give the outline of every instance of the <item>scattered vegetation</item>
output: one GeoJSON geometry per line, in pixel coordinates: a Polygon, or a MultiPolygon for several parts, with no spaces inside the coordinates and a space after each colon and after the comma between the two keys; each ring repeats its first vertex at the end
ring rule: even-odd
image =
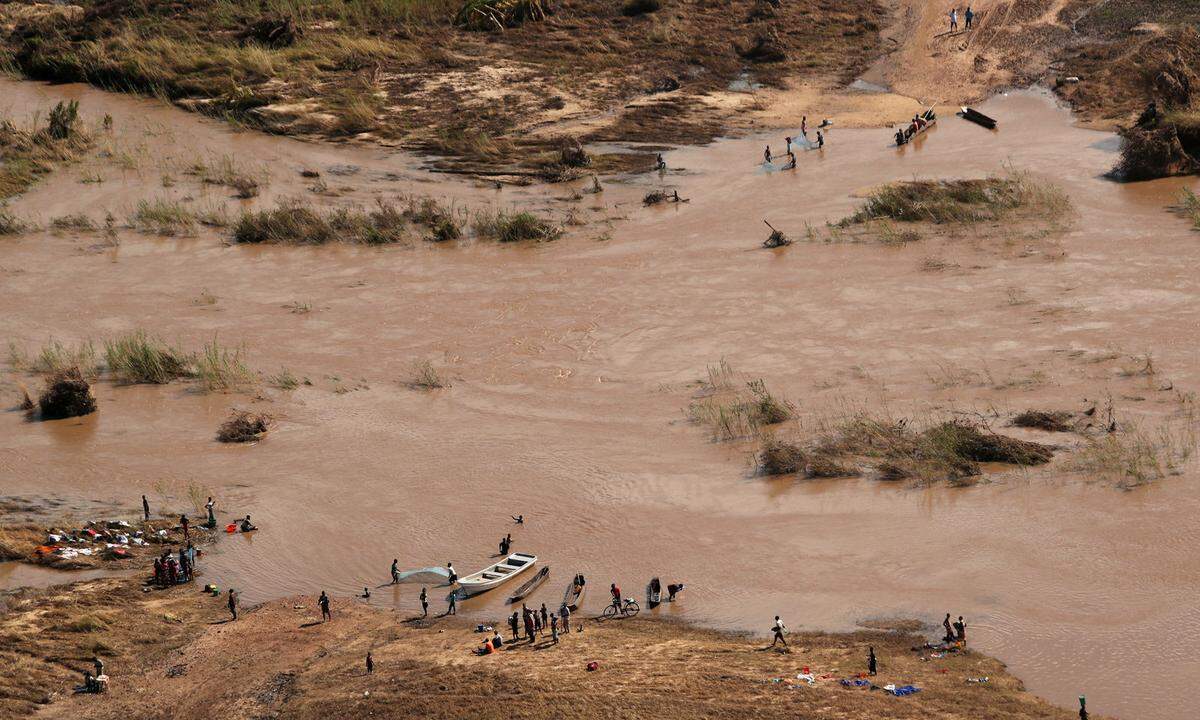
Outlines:
{"type": "Polygon", "coordinates": [[[41,374],[57,374],[73,368],[79,370],[86,378],[95,378],[102,370],[95,346],[89,339],[74,346],[70,346],[51,338],[39,351],[36,356],[30,357],[20,346],[10,342],[9,351],[9,362],[16,369],[41,374]]]}
{"type": "Polygon", "coordinates": [[[194,233],[196,219],[193,213],[180,202],[163,198],[150,201],[142,200],[138,202],[134,213],[130,218],[130,224],[139,231],[144,233],[165,236],[190,235],[194,233]]]}
{"type": "Polygon", "coordinates": [[[224,349],[215,338],[210,342],[205,344],[201,351],[194,359],[192,374],[207,390],[231,390],[253,382],[254,375],[243,362],[241,349],[224,349]]]}
{"type": "Polygon", "coordinates": [[[14,215],[4,206],[0,206],[0,236],[21,234],[29,228],[28,224],[18,218],[14,215]]]}
{"type": "Polygon", "coordinates": [[[287,367],[282,367],[279,372],[268,379],[269,383],[280,390],[292,390],[298,388],[301,382],[287,367]]]}
{"type": "Polygon", "coordinates": [[[442,377],[428,358],[415,362],[411,369],[410,378],[405,384],[412,389],[430,390],[450,387],[450,382],[442,377]]]}
{"type": "Polygon", "coordinates": [[[728,363],[723,360],[718,365],[709,366],[707,379],[699,382],[700,390],[696,399],[688,406],[687,417],[693,422],[709,426],[714,440],[725,441],[749,437],[761,428],[785,422],[794,416],[794,405],[773,395],[761,379],[746,381],[738,380],[728,363]]]}
{"type": "Polygon", "coordinates": [[[237,243],[269,243],[314,245],[335,242],[374,245],[397,243],[404,239],[405,221],[403,213],[381,200],[373,211],[341,208],[323,214],[296,203],[284,203],[273,209],[244,213],[234,227],[233,236],[237,243]]]}
{"type": "Polygon", "coordinates": [[[1088,438],[1086,444],[1073,455],[1071,468],[1095,478],[1111,481],[1121,489],[1131,489],[1178,472],[1181,465],[1193,456],[1197,443],[1195,423],[1189,422],[1182,426],[1163,425],[1155,434],[1125,423],[1123,430],[1088,438]]]}
{"type": "Polygon", "coordinates": [[[96,230],[96,224],[86,215],[81,213],[56,217],[52,219],[50,225],[52,229],[59,230],[71,230],[83,232],[92,231],[96,230]]]}
{"type": "Polygon", "coordinates": [[[55,420],[86,415],[96,411],[96,403],[89,384],[78,368],[69,368],[57,371],[48,378],[45,389],[38,400],[37,406],[41,420],[55,420]]]}
{"type": "Polygon", "coordinates": [[[404,217],[415,223],[427,227],[430,231],[429,240],[436,242],[442,242],[460,238],[462,234],[461,226],[454,216],[452,209],[444,206],[432,198],[426,198],[418,199],[411,196],[408,201],[408,208],[403,212],[404,217]]]}
{"type": "Polygon", "coordinates": [[[509,213],[502,211],[491,213],[481,213],[476,216],[473,227],[479,236],[496,240],[503,243],[525,241],[547,242],[558,239],[563,233],[562,228],[529,212],[509,213]]]}
{"type": "Polygon", "coordinates": [[[1018,209],[1051,218],[1059,217],[1069,209],[1069,201],[1064,193],[1056,187],[1035,181],[1023,173],[1013,173],[1006,177],[995,177],[979,180],[908,181],[889,184],[875,189],[868,195],[865,205],[853,215],[842,220],[838,225],[844,227],[869,221],[888,220],[903,222],[970,223],[996,220],[1018,209]]]}
{"type": "Polygon", "coordinates": [[[194,163],[188,173],[195,176],[206,184],[230,187],[235,191],[235,196],[242,199],[247,199],[255,197],[259,194],[260,184],[259,177],[265,177],[265,173],[254,174],[240,167],[231,156],[225,155],[207,163],[202,161],[194,163]]]}
{"type": "MultiPolygon", "coordinates": [[[[0,120],[0,199],[19,194],[60,164],[76,160],[92,143],[91,136],[81,128],[76,100],[65,103],[60,102],[49,112],[45,126],[28,130],[20,129],[7,120],[0,120]]],[[[3,227],[3,211],[0,209],[0,232],[3,227]]]]}
{"type": "Polygon", "coordinates": [[[1193,229],[1200,230],[1200,197],[1195,192],[1188,188],[1184,188],[1180,190],[1179,199],[1179,203],[1176,208],[1177,212],[1191,222],[1193,229]]]}
{"type": "Polygon", "coordinates": [[[218,441],[228,443],[237,443],[252,442],[261,439],[270,428],[272,420],[268,415],[242,410],[234,410],[230,417],[219,427],[217,435],[218,441]]]}
{"type": "Polygon", "coordinates": [[[190,359],[185,353],[168,345],[159,338],[151,336],[141,329],[108,341],[104,344],[107,369],[118,381],[133,384],[165,384],[175,379],[190,376],[190,359]]]}

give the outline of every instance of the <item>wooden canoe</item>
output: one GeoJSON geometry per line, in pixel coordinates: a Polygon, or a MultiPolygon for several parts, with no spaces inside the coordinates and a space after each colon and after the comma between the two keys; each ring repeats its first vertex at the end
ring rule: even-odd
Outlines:
{"type": "Polygon", "coordinates": [[[926,121],[925,125],[918,129],[914,130],[910,133],[911,123],[907,126],[896,132],[895,137],[896,145],[901,146],[910,143],[917,137],[936,125],[937,119],[932,107],[920,115],[926,121]]]}
{"type": "Polygon", "coordinates": [[[997,125],[996,120],[973,109],[968,107],[961,107],[961,116],[965,119],[980,125],[988,129],[995,129],[997,125]]]}
{"type": "Polygon", "coordinates": [[[537,560],[536,556],[523,553],[512,553],[502,560],[480,571],[459,579],[459,592],[464,596],[469,596],[484,592],[509,581],[533,567],[537,560]]]}
{"type": "Polygon", "coordinates": [[[572,581],[568,586],[564,595],[562,606],[568,608],[573,612],[577,610],[586,586],[586,580],[582,574],[576,574],[572,581]]]}
{"type": "Polygon", "coordinates": [[[509,599],[509,603],[516,603],[521,601],[529,595],[547,579],[549,574],[550,566],[543,566],[536,574],[525,582],[513,592],[509,599]]]}

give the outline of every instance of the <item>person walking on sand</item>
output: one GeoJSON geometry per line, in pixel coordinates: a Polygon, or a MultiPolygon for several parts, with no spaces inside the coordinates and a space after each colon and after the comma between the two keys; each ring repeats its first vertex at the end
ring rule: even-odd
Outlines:
{"type": "Polygon", "coordinates": [[[950,24],[950,31],[954,32],[958,30],[957,7],[951,9],[949,14],[950,24]]]}
{"type": "Polygon", "coordinates": [[[610,586],[610,594],[612,598],[612,604],[618,611],[622,610],[621,597],[621,592],[619,587],[613,582],[610,586]]]}
{"type": "Polygon", "coordinates": [[[332,618],[330,610],[330,600],[325,591],[321,591],[318,601],[322,616],[322,622],[330,621],[332,618]]]}
{"type": "Polygon", "coordinates": [[[365,661],[367,673],[369,674],[373,673],[374,667],[372,652],[368,650],[365,661]]]}
{"type": "Polygon", "coordinates": [[[873,647],[874,646],[869,647],[868,663],[868,674],[874,677],[877,673],[877,662],[873,647]]]}
{"type": "Polygon", "coordinates": [[[420,602],[422,609],[422,617],[427,617],[428,613],[428,601],[427,590],[423,587],[419,596],[420,602]]]}
{"type": "Polygon", "coordinates": [[[975,14],[972,9],[972,7],[968,4],[965,11],[964,15],[965,23],[965,29],[971,30],[973,26],[973,21],[975,14]]]}
{"type": "Polygon", "coordinates": [[[773,631],[774,637],[770,647],[774,647],[778,643],[782,643],[784,647],[788,646],[784,636],[787,631],[786,627],[780,618],[780,616],[775,616],[773,631]]]}
{"type": "Polygon", "coordinates": [[[148,521],[150,518],[150,510],[148,501],[146,495],[142,494],[142,504],[144,516],[144,520],[148,521]]]}
{"type": "Polygon", "coordinates": [[[228,591],[228,596],[227,605],[232,617],[232,621],[236,621],[238,618],[237,608],[238,610],[238,596],[234,589],[230,588],[228,591]]]}
{"type": "Polygon", "coordinates": [[[953,628],[954,626],[956,640],[961,643],[965,643],[965,623],[962,616],[959,616],[957,622],[953,623],[953,628]]]}
{"type": "Polygon", "coordinates": [[[392,580],[392,584],[398,584],[400,580],[399,575],[398,562],[398,558],[394,558],[391,564],[390,571],[392,580]]]}
{"type": "Polygon", "coordinates": [[[457,592],[452,592],[449,597],[449,602],[447,611],[446,615],[456,615],[457,596],[457,592]]]}
{"type": "Polygon", "coordinates": [[[522,614],[523,612],[523,623],[527,641],[531,644],[534,640],[534,624],[533,613],[527,608],[529,607],[523,605],[522,614]]]}
{"type": "Polygon", "coordinates": [[[189,521],[185,513],[180,518],[180,523],[184,536],[185,541],[190,540],[189,525],[189,521]]]}
{"type": "Polygon", "coordinates": [[[552,612],[550,615],[550,620],[551,636],[553,644],[557,645],[559,641],[558,628],[558,619],[552,612]]]}
{"type": "Polygon", "coordinates": [[[570,634],[570,620],[571,612],[569,606],[563,605],[560,609],[560,613],[564,634],[570,634]]]}
{"type": "Polygon", "coordinates": [[[540,608],[541,624],[543,628],[548,627],[548,612],[545,603],[543,603],[540,608]]]}
{"type": "Polygon", "coordinates": [[[511,631],[511,642],[515,643],[519,636],[519,625],[518,612],[514,611],[509,619],[509,624],[511,631]]]}
{"type": "Polygon", "coordinates": [[[943,621],[943,625],[945,630],[945,635],[943,639],[944,643],[950,643],[954,641],[955,637],[951,624],[951,617],[950,613],[947,613],[943,621]]]}
{"type": "Polygon", "coordinates": [[[212,497],[210,495],[205,505],[207,516],[206,526],[211,529],[216,527],[215,511],[215,503],[212,497]]]}

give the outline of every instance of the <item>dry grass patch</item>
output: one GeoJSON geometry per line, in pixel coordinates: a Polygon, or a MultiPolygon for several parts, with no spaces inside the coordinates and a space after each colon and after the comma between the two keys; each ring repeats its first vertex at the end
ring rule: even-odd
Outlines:
{"type": "Polygon", "coordinates": [[[1013,418],[1012,426],[1039,429],[1051,432],[1070,432],[1075,429],[1074,414],[1068,411],[1050,411],[1029,409],[1024,411],[1013,418]]]}
{"type": "Polygon", "coordinates": [[[838,223],[842,227],[874,221],[927,222],[935,224],[988,222],[998,220],[1017,211],[1050,219],[1056,219],[1066,213],[1070,206],[1067,196],[1057,187],[1033,180],[1028,174],[1014,172],[1002,177],[993,177],[977,180],[916,180],[888,184],[871,191],[864,205],[854,214],[838,223]]]}
{"type": "Polygon", "coordinates": [[[132,227],[143,233],[164,236],[189,236],[195,234],[196,215],[181,202],[164,198],[152,200],[140,200],[129,220],[132,227]]]}
{"type": "Polygon", "coordinates": [[[66,103],[60,102],[50,110],[44,126],[26,130],[17,127],[7,120],[0,120],[0,200],[21,193],[59,165],[78,159],[92,143],[92,136],[83,129],[78,113],[78,102],[71,101],[66,103]]]}
{"type": "Polygon", "coordinates": [[[477,213],[472,227],[479,236],[505,243],[525,241],[546,242],[558,239],[563,233],[562,227],[552,223],[529,212],[520,212],[510,213],[503,211],[477,213]]]}
{"type": "Polygon", "coordinates": [[[423,359],[414,363],[410,371],[410,377],[404,384],[412,389],[429,390],[446,388],[450,387],[450,381],[442,376],[429,359],[423,359]]]}
{"type": "Polygon", "coordinates": [[[233,231],[234,240],[239,243],[258,244],[264,243],[275,244],[315,245],[333,242],[372,245],[394,244],[403,241],[406,224],[403,212],[380,200],[373,210],[365,211],[358,209],[340,208],[323,214],[300,204],[284,203],[273,209],[244,213],[235,225],[233,231]]]}
{"type": "Polygon", "coordinates": [[[169,346],[160,338],[150,335],[141,329],[105,342],[105,355],[108,371],[120,382],[132,384],[164,384],[176,379],[190,376],[191,357],[179,349],[169,346]]]}

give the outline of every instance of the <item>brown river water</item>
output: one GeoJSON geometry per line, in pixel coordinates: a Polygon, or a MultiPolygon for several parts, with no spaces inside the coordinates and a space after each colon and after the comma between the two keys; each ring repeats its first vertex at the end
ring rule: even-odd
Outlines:
{"type": "MultiPolygon", "coordinates": [[[[995,98],[982,108],[1002,120],[1002,132],[990,133],[950,115],[913,147],[892,149],[889,130],[833,130],[824,152],[801,152],[797,172],[769,172],[758,165],[765,141],[782,148],[782,137],[737,139],[667,153],[669,183],[690,203],[645,209],[639,198],[658,178],[633,178],[572,204],[567,187],[497,189],[418,171],[415,160],[385,149],[313,144],[247,133],[146,100],[4,80],[0,110],[19,120],[63,97],[80,98],[86,117],[114,116],[114,155],[60,171],[11,206],[43,222],[71,211],[125,217],[137,200],[165,195],[237,207],[219,188],[204,188],[181,172],[196,157],[227,155],[271,174],[260,204],[295,195],[319,204],[360,203],[405,192],[431,194],[463,205],[532,206],[559,213],[574,204],[585,222],[556,243],[529,248],[469,242],[443,247],[229,247],[214,233],[167,240],[122,231],[119,249],[96,249],[97,237],[39,232],[0,241],[0,334],[20,344],[99,338],[140,326],[191,347],[213,337],[244,347],[249,364],[270,374],[284,365],[314,386],[252,395],[199,394],[187,385],[96,388],[101,412],[82,420],[29,425],[15,412],[0,414],[0,495],[73,495],[134,505],[142,492],[183,507],[191,484],[218,496],[222,521],[250,512],[260,532],[222,538],[204,567],[205,580],[238,588],[247,602],[322,590],[347,598],[385,582],[392,557],[405,569],[453,562],[462,574],[486,565],[504,533],[552,567],[551,579],[531,600],[554,605],[575,571],[591,578],[587,610],[599,611],[610,580],[636,596],[651,576],[688,583],[682,600],[657,612],[721,628],[764,631],[777,613],[794,627],[845,631],[874,618],[966,616],[971,644],[1006,661],[1031,690],[1065,706],[1084,693],[1097,713],[1158,720],[1194,718],[1200,632],[1200,503],[1195,465],[1133,492],[1070,469],[1066,453],[1047,469],[997,472],[973,488],[912,488],[865,479],[819,482],[769,481],[753,476],[746,446],[714,443],[683,414],[707,365],[723,359],[792,399],[806,421],[863,408],[913,416],[949,411],[1009,413],[1029,407],[1066,407],[1111,394],[1121,414],[1151,428],[1178,421],[1200,379],[1199,236],[1167,208],[1190,179],[1120,186],[1102,179],[1118,147],[1113,135],[1079,129],[1044,93],[1023,92],[995,98]],[[1059,237],[1029,237],[1001,228],[895,246],[801,242],[781,251],[760,250],[765,219],[796,237],[850,212],[867,186],[902,178],[984,176],[1009,167],[1055,181],[1070,195],[1077,217],[1059,237]],[[220,446],[212,435],[232,406],[260,408],[279,418],[278,428],[257,446],[220,446]],[[426,394],[402,386],[411,363],[428,357],[454,380],[450,388],[426,394]],[[1158,376],[1124,377],[1120,357],[1151,352],[1158,376]],[[315,166],[341,198],[313,196],[296,171],[315,166]],[[921,271],[928,257],[948,264],[941,272],[921,271]],[[80,183],[92,171],[106,182],[80,183]]],[[[413,610],[420,585],[374,590],[373,602],[413,610]]],[[[483,621],[505,614],[505,591],[461,603],[483,621]]],[[[9,374],[0,389],[11,398],[23,377],[9,374]]]]}

